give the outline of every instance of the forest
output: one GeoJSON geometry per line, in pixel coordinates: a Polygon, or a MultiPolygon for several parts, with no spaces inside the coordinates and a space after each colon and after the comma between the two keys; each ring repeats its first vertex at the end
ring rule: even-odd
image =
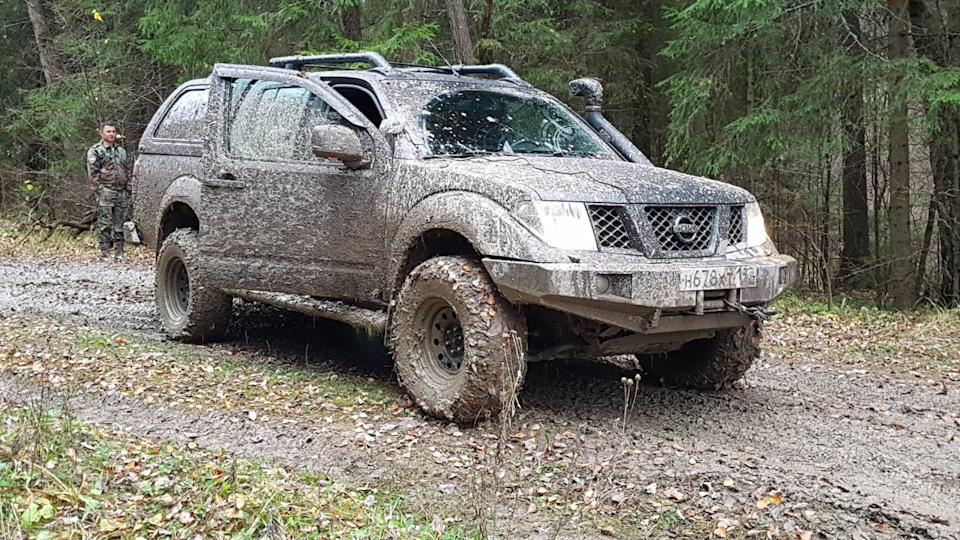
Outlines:
{"type": "Polygon", "coordinates": [[[759,198],[778,249],[799,259],[801,287],[833,297],[840,290],[863,291],[881,306],[907,310],[922,304],[960,306],[960,2],[929,0],[229,0],[3,0],[0,13],[0,210],[14,220],[47,226],[64,223],[82,226],[93,213],[93,189],[85,179],[83,152],[97,140],[97,123],[114,119],[130,152],[156,109],[178,83],[207,75],[216,62],[264,64],[273,56],[373,49],[393,61],[420,64],[503,63],[534,85],[579,108],[566,85],[571,79],[591,75],[604,81],[607,115],[656,165],[711,177],[747,188],[759,198]]]}

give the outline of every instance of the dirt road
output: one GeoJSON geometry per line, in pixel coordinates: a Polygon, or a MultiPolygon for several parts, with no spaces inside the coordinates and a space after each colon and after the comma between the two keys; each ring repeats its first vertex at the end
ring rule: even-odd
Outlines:
{"type": "MultiPolygon", "coordinates": [[[[635,520],[637,535],[686,536],[728,534],[718,526],[734,521],[729,537],[752,530],[783,538],[838,538],[960,538],[960,376],[939,376],[888,370],[881,359],[857,365],[826,362],[798,343],[811,336],[793,336],[787,320],[768,326],[768,336],[791,336],[786,345],[769,346],[740,389],[712,394],[642,385],[625,423],[622,377],[633,374],[594,364],[532,365],[500,464],[506,471],[487,511],[499,516],[504,537],[593,537],[602,534],[578,518],[588,506],[621,521],[635,520]],[[553,493],[564,505],[548,513],[530,505],[547,502],[553,493]],[[664,503],[675,505],[672,514],[664,514],[664,503]]],[[[418,415],[395,420],[366,419],[371,433],[395,428],[407,433],[432,434],[403,460],[386,459],[379,437],[363,446],[340,444],[354,438],[354,424],[337,418],[323,431],[308,423],[250,422],[223,411],[194,412],[104,391],[75,397],[81,419],[111,423],[146,436],[183,440],[253,456],[276,458],[294,466],[326,471],[355,482],[391,482],[426,508],[462,508],[477,503],[469,467],[452,469],[450,456],[464,456],[498,438],[498,425],[448,426],[418,415]]],[[[33,260],[0,260],[0,317],[44,318],[159,341],[159,326],[153,317],[152,268],[33,260]]],[[[307,319],[244,303],[228,335],[233,344],[255,358],[259,351],[292,363],[308,349],[314,359],[348,372],[355,364],[374,384],[396,389],[383,350],[366,342],[351,346],[317,342],[315,325],[307,319]]],[[[22,399],[34,389],[9,372],[0,372],[7,399],[22,399]]],[[[468,455],[466,463],[473,466],[484,462],[468,455]]]]}

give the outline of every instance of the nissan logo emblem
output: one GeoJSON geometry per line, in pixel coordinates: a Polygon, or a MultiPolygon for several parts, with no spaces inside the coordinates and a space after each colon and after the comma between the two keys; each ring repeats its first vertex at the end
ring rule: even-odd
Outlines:
{"type": "Polygon", "coordinates": [[[698,229],[691,219],[686,215],[679,215],[674,220],[672,227],[672,231],[675,237],[682,243],[687,244],[691,243],[695,238],[696,233],[698,229]]]}

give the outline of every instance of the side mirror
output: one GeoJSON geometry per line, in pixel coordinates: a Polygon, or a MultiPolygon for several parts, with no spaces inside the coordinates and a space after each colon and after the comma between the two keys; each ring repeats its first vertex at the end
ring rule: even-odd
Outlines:
{"type": "Polygon", "coordinates": [[[405,121],[401,118],[395,116],[384,119],[379,126],[381,132],[386,135],[399,135],[405,130],[406,126],[405,121]]]}
{"type": "Polygon", "coordinates": [[[318,157],[336,159],[342,161],[349,169],[359,169],[368,165],[359,136],[354,130],[345,126],[329,124],[331,125],[321,125],[314,127],[311,133],[311,145],[313,153],[318,157]]]}

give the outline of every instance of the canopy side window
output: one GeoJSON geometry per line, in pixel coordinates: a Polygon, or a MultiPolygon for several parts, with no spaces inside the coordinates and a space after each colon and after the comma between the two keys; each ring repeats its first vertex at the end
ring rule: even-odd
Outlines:
{"type": "Polygon", "coordinates": [[[154,138],[189,141],[201,141],[203,124],[206,113],[209,93],[207,88],[196,88],[185,91],[181,94],[167,112],[154,132],[154,138]]]}

